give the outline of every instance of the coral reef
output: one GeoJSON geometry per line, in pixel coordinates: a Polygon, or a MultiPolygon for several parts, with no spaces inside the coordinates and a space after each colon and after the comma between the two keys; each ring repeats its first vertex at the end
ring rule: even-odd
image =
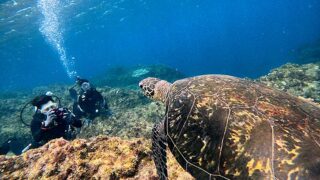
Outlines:
{"type": "Polygon", "coordinates": [[[110,136],[116,136],[125,138],[140,137],[151,138],[151,131],[154,123],[160,121],[164,113],[165,109],[164,105],[156,102],[152,102],[145,97],[140,91],[134,90],[115,88],[99,88],[100,93],[101,91],[103,96],[107,98],[108,104],[112,112],[112,116],[103,116],[97,117],[89,127],[84,127],[78,137],[86,138],[101,134],[104,134],[110,136]]]}
{"type": "Polygon", "coordinates": [[[171,82],[185,77],[182,73],[176,70],[163,65],[151,65],[150,66],[146,66],[124,67],[114,67],[109,69],[104,73],[94,78],[93,79],[95,84],[99,86],[121,87],[125,87],[136,88],[139,81],[147,77],[155,77],[159,78],[164,79],[171,82]]]}
{"type": "Polygon", "coordinates": [[[294,64],[289,63],[282,66],[273,70],[267,75],[260,78],[257,80],[270,86],[279,89],[292,94],[296,96],[300,96],[306,98],[310,98],[316,102],[320,102],[320,63],[311,63],[302,65],[294,64]]]}
{"type": "MultiPolygon", "coordinates": [[[[119,138],[102,136],[99,136],[88,140],[79,139],[69,142],[61,138],[53,140],[38,149],[31,150],[19,156],[12,157],[0,156],[0,179],[18,179],[22,178],[29,179],[88,179],[90,178],[97,179],[157,179],[155,167],[150,155],[150,144],[148,141],[141,139],[123,140],[119,138]]],[[[168,170],[170,179],[193,179],[188,173],[186,173],[169,153],[168,170]]]]}

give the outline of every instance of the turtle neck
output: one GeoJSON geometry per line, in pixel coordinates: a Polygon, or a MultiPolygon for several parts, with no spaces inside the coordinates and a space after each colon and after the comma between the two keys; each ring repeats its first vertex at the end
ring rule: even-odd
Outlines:
{"type": "Polygon", "coordinates": [[[158,82],[155,85],[155,92],[154,99],[157,100],[161,101],[161,102],[165,103],[167,94],[168,93],[170,88],[172,84],[164,80],[162,80],[158,82]]]}

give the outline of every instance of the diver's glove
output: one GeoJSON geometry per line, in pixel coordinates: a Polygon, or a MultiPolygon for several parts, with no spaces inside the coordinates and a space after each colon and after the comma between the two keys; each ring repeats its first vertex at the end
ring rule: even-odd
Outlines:
{"type": "Polygon", "coordinates": [[[46,127],[48,127],[53,121],[56,117],[55,111],[51,111],[53,110],[49,111],[47,114],[47,117],[45,121],[43,122],[43,126],[46,127]]]}

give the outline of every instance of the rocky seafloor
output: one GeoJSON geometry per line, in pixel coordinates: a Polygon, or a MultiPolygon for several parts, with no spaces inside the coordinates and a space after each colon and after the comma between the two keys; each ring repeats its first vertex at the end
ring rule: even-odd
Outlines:
{"type": "MultiPolygon", "coordinates": [[[[124,140],[119,138],[102,136],[98,136],[87,140],[83,139],[77,139],[70,142],[61,138],[53,140],[41,147],[37,149],[30,150],[22,155],[13,157],[0,156],[0,179],[40,179],[38,178],[47,179],[109,179],[113,180],[122,179],[157,179],[156,170],[151,158],[150,143],[143,139],[138,139],[124,140]]],[[[193,179],[188,173],[186,173],[169,153],[168,160],[168,175],[170,179],[193,179]]]]}
{"type": "MultiPolygon", "coordinates": [[[[184,76],[180,73],[165,73],[177,71],[170,69],[165,70],[164,66],[159,67],[160,71],[152,72],[157,66],[143,68],[131,69],[130,72],[122,74],[120,70],[114,83],[109,86],[108,83],[112,79],[105,79],[99,82],[97,77],[93,82],[99,85],[97,88],[107,100],[110,111],[93,120],[91,125],[82,128],[77,140],[70,142],[62,140],[55,140],[44,146],[38,149],[28,151],[22,155],[10,157],[0,156],[0,179],[4,178],[11,179],[18,177],[39,178],[59,179],[59,177],[78,178],[86,177],[114,179],[152,179],[156,178],[154,165],[151,163],[150,148],[150,142],[151,130],[154,124],[162,119],[165,109],[164,105],[158,102],[151,101],[144,96],[137,86],[132,85],[145,77],[154,75],[163,79],[169,79],[171,82],[184,76]],[[121,164],[107,164],[111,161],[113,152],[118,152],[120,160],[112,160],[121,162],[123,158],[136,163],[132,169],[133,165],[128,165],[129,170],[121,164]],[[113,149],[109,146],[111,142],[115,142],[124,149],[119,150],[113,149]],[[130,80],[126,87],[125,83],[129,78],[130,80]],[[30,176],[25,175],[28,172],[32,172],[30,176]],[[102,154],[105,150],[110,154],[102,154]],[[99,135],[104,135],[104,137],[95,137],[99,135]],[[80,154],[84,151],[85,156],[80,154]],[[132,138],[142,138],[138,140],[132,138]]],[[[31,141],[30,129],[24,125],[19,119],[21,109],[25,103],[29,101],[35,96],[50,91],[61,98],[62,105],[71,109],[72,103],[68,90],[72,85],[52,85],[50,86],[37,87],[29,92],[18,92],[2,93],[0,96],[0,144],[9,138],[14,137],[20,141],[13,147],[20,150],[31,141]]],[[[291,64],[287,64],[273,70],[267,75],[256,80],[270,86],[287,92],[297,96],[308,98],[316,102],[320,102],[320,83],[319,63],[312,63],[303,65],[291,64]]],[[[32,108],[28,106],[23,116],[25,121],[30,123],[32,112],[32,108]]],[[[171,177],[190,178],[186,175],[179,176],[183,169],[174,168],[177,175],[170,175],[171,177]]],[[[173,167],[179,167],[176,163],[173,167]]]]}
{"type": "Polygon", "coordinates": [[[289,63],[282,66],[273,70],[268,74],[259,78],[258,81],[267,84],[268,86],[276,88],[294,95],[299,96],[310,99],[316,102],[320,102],[320,62],[316,63],[310,63],[301,65],[289,63]]]}

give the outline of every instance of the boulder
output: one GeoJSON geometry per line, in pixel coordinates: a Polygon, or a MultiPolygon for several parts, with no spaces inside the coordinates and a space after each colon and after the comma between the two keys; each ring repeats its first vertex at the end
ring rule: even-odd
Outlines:
{"type": "MultiPolygon", "coordinates": [[[[30,150],[19,156],[7,157],[9,156],[0,156],[0,179],[19,179],[23,178],[28,179],[113,179],[157,179],[156,170],[153,162],[151,158],[150,142],[143,139],[136,139],[126,140],[116,137],[98,136],[87,140],[83,139],[78,139],[70,142],[60,138],[51,141],[37,149],[30,150]]],[[[191,175],[184,171],[169,153],[168,160],[168,171],[170,179],[193,179],[191,175]]]]}

